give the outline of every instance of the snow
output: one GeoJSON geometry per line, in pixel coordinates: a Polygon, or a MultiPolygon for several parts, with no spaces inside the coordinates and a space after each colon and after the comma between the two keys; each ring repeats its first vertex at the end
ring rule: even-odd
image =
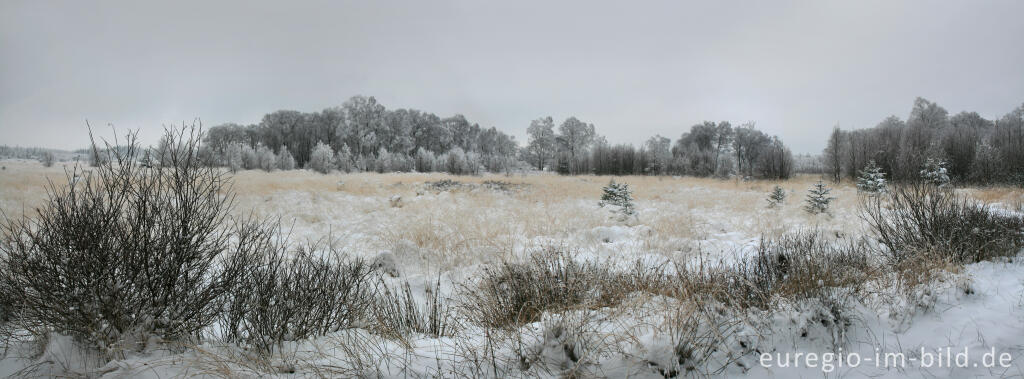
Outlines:
{"type": "MultiPolygon", "coordinates": [[[[410,348],[358,328],[306,341],[289,342],[282,347],[274,376],[287,377],[293,369],[301,374],[316,375],[309,365],[353,369],[327,376],[380,375],[387,377],[426,376],[560,376],[560,370],[575,369],[589,376],[657,378],[673,371],[685,376],[689,370],[733,377],[929,377],[1024,376],[1024,262],[1017,259],[976,263],[936,280],[931,293],[904,294],[886,286],[867,286],[875,292],[866,303],[853,302],[841,315],[817,299],[782,304],[774,311],[717,310],[697,318],[675,299],[634,293],[626,306],[585,311],[566,315],[547,314],[541,322],[525,325],[495,347],[488,345],[488,335],[499,332],[465,324],[458,337],[410,336],[410,348]],[[897,353],[919,360],[921,348],[931,351],[949,346],[955,354],[968,348],[968,362],[980,364],[991,349],[1012,355],[1012,367],[880,367],[865,362],[855,367],[810,367],[805,359],[799,367],[761,366],[762,353],[774,356],[842,353],[874,358],[876,352],[897,353]],[[709,355],[680,361],[680,340],[716,334],[726,335],[709,355]],[[528,371],[519,371],[516,349],[536,358],[528,371]],[[508,366],[478,368],[493,355],[508,366]]],[[[330,237],[331,245],[345,253],[373,260],[400,274],[388,284],[408,282],[415,296],[422,296],[441,277],[443,299],[458,296],[454,283],[471,282],[488,263],[523,257],[539,246],[564,246],[576,250],[576,259],[600,261],[624,268],[635,262],[656,268],[670,261],[696,262],[702,259],[731,262],[757,244],[761,235],[800,229],[815,229],[842,237],[857,238],[865,233],[852,205],[856,189],[838,186],[834,191],[833,215],[806,216],[797,200],[767,210],[764,198],[769,188],[726,190],[697,185],[670,187],[654,196],[635,185],[637,217],[628,223],[609,218],[594,197],[570,196],[564,199],[542,199],[513,192],[476,190],[415,193],[418,183],[361,194],[358,189],[375,185],[345,178],[347,185],[336,191],[285,190],[239,197],[238,209],[280,216],[294,242],[330,237]],[[402,207],[392,206],[394,196],[400,196],[402,207]]],[[[241,376],[265,376],[264,368],[257,367],[236,348],[210,342],[187,348],[158,347],[101,364],[67,337],[54,334],[43,347],[31,342],[12,342],[0,362],[0,378],[19,373],[44,376],[73,371],[105,378],[138,377],[219,376],[226,372],[241,376]]],[[[834,297],[843,299],[846,289],[836,288],[834,297]]],[[[996,208],[1000,212],[1017,213],[1008,206],[996,208]]]]}

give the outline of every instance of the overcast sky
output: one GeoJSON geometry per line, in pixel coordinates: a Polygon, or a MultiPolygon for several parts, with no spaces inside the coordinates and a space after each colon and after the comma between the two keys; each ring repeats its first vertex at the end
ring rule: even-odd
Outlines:
{"type": "Polygon", "coordinates": [[[525,143],[529,120],[549,115],[559,121],[573,115],[594,125],[611,142],[640,143],[657,133],[674,139],[701,120],[755,121],[759,129],[780,136],[796,152],[820,152],[830,127],[858,128],[872,126],[891,113],[905,119],[917,95],[935,101],[953,113],[968,109],[994,119],[1024,103],[1024,2],[955,1],[745,1],[671,2],[433,1],[274,2],[4,1],[0,1],[0,144],[74,148],[86,145],[85,119],[109,135],[108,123],[120,129],[140,129],[146,143],[154,142],[162,125],[202,120],[206,127],[226,122],[255,123],[267,112],[282,109],[313,111],[336,105],[355,94],[372,95],[389,108],[416,108],[446,117],[460,112],[485,127],[496,126],[525,143]]]}

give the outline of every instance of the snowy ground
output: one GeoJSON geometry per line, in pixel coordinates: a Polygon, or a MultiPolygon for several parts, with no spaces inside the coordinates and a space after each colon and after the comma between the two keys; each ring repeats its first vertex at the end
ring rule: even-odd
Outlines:
{"type": "MultiPolygon", "coordinates": [[[[584,376],[649,377],[721,375],[747,377],[1024,377],[1024,262],[1014,259],[970,265],[935,280],[928,293],[906,296],[880,284],[862,301],[852,302],[842,319],[850,325],[832,325],[825,305],[811,301],[783,304],[773,311],[720,310],[716,319],[697,317],[689,305],[672,298],[636,293],[618,307],[548,315],[544,321],[523,326],[513,338],[495,339],[486,328],[465,323],[454,337],[411,336],[409,348],[359,329],[286,345],[279,353],[281,369],[309,376],[381,375],[387,377],[449,376],[560,376],[569,361],[587,362],[576,369],[584,376]],[[687,326],[704,333],[711,325],[728,335],[727,342],[691,368],[678,367],[674,340],[687,326]],[[575,360],[565,356],[565,336],[551,334],[557,321],[580,327],[575,342],[589,357],[575,360]],[[537,352],[539,359],[525,372],[511,357],[516,346],[537,352]],[[894,366],[874,361],[901,353],[906,363],[894,366]],[[481,369],[481,362],[508,362],[502,367],[481,369]],[[965,348],[966,367],[956,367],[965,348]],[[516,341],[497,345],[492,341],[516,341]]],[[[858,215],[855,189],[844,184],[833,191],[838,199],[830,215],[810,216],[801,209],[806,190],[816,178],[804,177],[780,183],[681,178],[617,177],[634,188],[639,216],[626,222],[617,221],[596,204],[606,177],[561,177],[543,174],[465,178],[420,174],[379,174],[323,175],[297,171],[271,174],[249,171],[236,175],[237,211],[279,218],[294,242],[323,239],[350,255],[373,259],[386,251],[395,257],[399,275],[390,282],[408,282],[419,297],[441,276],[441,293],[457,303],[458,286],[472,281],[487,265],[521,259],[539,248],[556,245],[575,252],[577,259],[598,261],[625,267],[637,261],[653,266],[701,260],[731,260],[748,250],[762,238],[799,229],[814,229],[837,239],[856,239],[867,232],[858,215]],[[766,195],[775,183],[785,188],[790,197],[780,209],[767,209],[766,195]],[[450,190],[436,190],[423,183],[448,178],[469,184],[450,190]],[[483,185],[487,179],[513,185],[504,190],[483,185]]],[[[198,346],[156,348],[99,366],[66,337],[54,336],[44,345],[38,342],[11,345],[0,363],[0,377],[17,373],[46,376],[74,370],[98,377],[265,376],[234,348],[211,343],[198,346]]],[[[47,176],[59,178],[60,168],[44,169],[33,163],[7,161],[0,182],[0,207],[10,215],[36,203],[42,194],[25,193],[47,176]]],[[[964,191],[1001,205],[1002,211],[1011,213],[1024,192],[1005,189],[964,191]]]]}

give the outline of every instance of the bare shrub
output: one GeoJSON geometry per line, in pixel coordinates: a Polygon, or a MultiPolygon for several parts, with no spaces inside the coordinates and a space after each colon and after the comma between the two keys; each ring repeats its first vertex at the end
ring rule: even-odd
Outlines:
{"type": "Polygon", "coordinates": [[[335,252],[322,250],[318,242],[299,247],[290,254],[282,245],[268,250],[250,266],[230,295],[220,321],[224,340],[252,349],[265,357],[284,341],[293,341],[324,335],[350,327],[361,318],[372,303],[372,268],[361,259],[345,259],[335,252]]]}
{"type": "Polygon", "coordinates": [[[149,169],[138,165],[135,133],[129,133],[126,143],[120,149],[92,147],[106,163],[86,173],[76,166],[68,175],[68,187],[49,184],[46,202],[31,215],[5,219],[2,228],[0,289],[16,301],[17,319],[27,323],[23,327],[38,331],[49,330],[68,335],[110,357],[124,349],[140,349],[151,335],[167,341],[191,340],[214,321],[220,310],[219,300],[236,285],[245,270],[246,256],[262,248],[269,231],[258,221],[229,219],[233,198],[221,172],[201,166],[197,159],[200,132],[194,128],[167,132],[169,165],[149,169]]]}
{"type": "Polygon", "coordinates": [[[757,285],[762,291],[790,298],[800,298],[821,297],[822,291],[836,287],[856,287],[867,278],[872,268],[866,248],[861,241],[829,241],[818,231],[787,234],[774,239],[762,239],[753,258],[740,267],[739,272],[757,285]]]}
{"type": "Polygon", "coordinates": [[[953,190],[923,183],[894,186],[885,196],[864,198],[861,204],[861,217],[867,222],[882,244],[888,248],[887,253],[893,261],[900,261],[911,255],[926,252],[935,252],[948,257],[955,263],[972,263],[1000,256],[1015,255],[1024,245],[1024,218],[1019,216],[993,212],[988,204],[957,195],[953,190]]]}

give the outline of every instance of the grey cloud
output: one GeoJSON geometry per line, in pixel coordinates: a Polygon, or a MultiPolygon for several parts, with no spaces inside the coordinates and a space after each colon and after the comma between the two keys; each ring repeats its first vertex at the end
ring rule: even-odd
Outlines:
{"type": "Polygon", "coordinates": [[[491,2],[457,1],[245,2],[7,1],[0,3],[0,143],[71,148],[85,145],[85,118],[98,125],[113,123],[119,128],[139,128],[147,142],[153,142],[161,125],[201,118],[205,124],[257,122],[263,114],[277,109],[318,110],[357,94],[373,95],[390,108],[410,107],[445,115],[461,113],[482,125],[499,127],[523,140],[530,120],[547,114],[559,119],[574,115],[593,124],[612,142],[639,143],[655,133],[675,138],[692,124],[705,120],[756,121],[759,128],[782,137],[796,152],[819,152],[832,125],[867,128],[891,114],[906,118],[915,96],[925,96],[952,111],[971,110],[993,119],[1024,102],[1022,2],[869,1],[863,2],[491,2]]]}

